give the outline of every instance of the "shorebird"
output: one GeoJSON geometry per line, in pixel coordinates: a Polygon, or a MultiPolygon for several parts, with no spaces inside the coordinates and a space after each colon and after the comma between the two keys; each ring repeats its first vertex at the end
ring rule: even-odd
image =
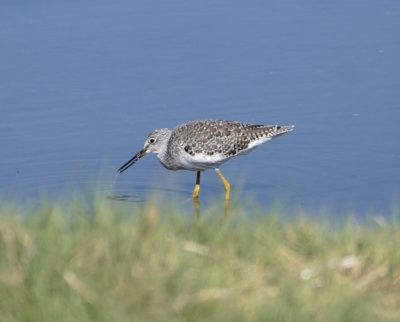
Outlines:
{"type": "Polygon", "coordinates": [[[200,179],[201,171],[209,169],[214,169],[225,187],[225,199],[230,200],[230,184],[220,171],[219,166],[235,156],[245,154],[262,144],[270,140],[293,130],[293,125],[282,126],[278,125],[261,125],[247,124],[233,121],[219,120],[198,120],[179,125],[173,129],[164,128],[155,130],[149,134],[142,149],[127,162],[118,169],[118,173],[122,173],[142,157],[151,152],[156,153],[161,164],[166,168],[170,170],[185,170],[196,171],[196,181],[192,196],[194,200],[197,200],[200,190],[200,179]]]}

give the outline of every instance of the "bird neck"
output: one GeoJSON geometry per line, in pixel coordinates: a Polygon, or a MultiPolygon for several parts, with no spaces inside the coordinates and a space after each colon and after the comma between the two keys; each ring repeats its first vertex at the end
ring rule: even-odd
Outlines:
{"type": "Polygon", "coordinates": [[[157,156],[159,160],[166,168],[171,169],[173,168],[173,158],[171,154],[170,140],[172,133],[171,131],[168,135],[163,138],[163,143],[160,147],[157,152],[157,156]]]}
{"type": "Polygon", "coordinates": [[[162,142],[160,142],[160,144],[156,152],[155,152],[158,156],[160,159],[168,153],[168,149],[169,141],[171,136],[171,132],[170,132],[166,134],[162,138],[162,142]]]}

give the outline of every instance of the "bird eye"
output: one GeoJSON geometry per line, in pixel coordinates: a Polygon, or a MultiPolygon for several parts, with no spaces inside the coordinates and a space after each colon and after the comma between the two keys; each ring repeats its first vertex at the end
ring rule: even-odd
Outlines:
{"type": "Polygon", "coordinates": [[[149,141],[150,143],[154,143],[155,141],[154,137],[153,139],[152,137],[149,141]]]}

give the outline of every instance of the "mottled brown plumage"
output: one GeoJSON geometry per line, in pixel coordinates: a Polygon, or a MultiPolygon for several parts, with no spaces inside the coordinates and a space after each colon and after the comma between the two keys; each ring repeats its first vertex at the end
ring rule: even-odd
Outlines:
{"type": "MultiPolygon", "coordinates": [[[[219,165],[225,162],[236,155],[245,154],[259,145],[271,139],[293,130],[294,126],[264,125],[259,125],[247,124],[233,121],[217,120],[199,120],[182,124],[173,129],[158,129],[149,134],[145,142],[143,149],[130,160],[121,167],[118,171],[123,172],[133,164],[140,158],[149,152],[153,152],[157,154],[160,161],[165,167],[171,170],[177,170],[184,169],[198,172],[198,180],[200,180],[199,172],[211,168],[218,170],[218,174],[223,182],[229,199],[229,189],[227,188],[228,182],[222,175],[218,169],[219,165]]],[[[199,188],[199,184],[197,191],[193,196],[197,198],[199,188]]]]}

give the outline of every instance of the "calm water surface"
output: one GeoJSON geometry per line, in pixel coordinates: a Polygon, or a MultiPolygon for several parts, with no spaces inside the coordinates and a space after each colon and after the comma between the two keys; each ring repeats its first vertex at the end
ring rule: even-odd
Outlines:
{"type": "MultiPolygon", "coordinates": [[[[233,185],[238,199],[251,197],[264,206],[279,200],[292,209],[316,210],[324,207],[344,212],[352,210],[361,213],[372,210],[388,214],[393,206],[398,204],[400,192],[400,60],[400,1],[326,1],[308,0],[260,1],[106,1],[102,0],[66,1],[2,1],[0,5],[0,195],[2,199],[24,200],[37,197],[43,191],[58,196],[70,190],[83,190],[94,183],[105,196],[126,196],[133,202],[155,191],[177,200],[189,200],[195,178],[194,172],[167,172],[153,155],[143,159],[121,176],[115,179],[115,170],[141,148],[148,133],[156,127],[170,127],[194,119],[212,118],[271,124],[296,124],[295,131],[257,149],[250,154],[232,160],[221,168],[233,185]]],[[[222,196],[223,188],[215,174],[211,170],[203,175],[202,198],[209,201],[222,196]]]]}

